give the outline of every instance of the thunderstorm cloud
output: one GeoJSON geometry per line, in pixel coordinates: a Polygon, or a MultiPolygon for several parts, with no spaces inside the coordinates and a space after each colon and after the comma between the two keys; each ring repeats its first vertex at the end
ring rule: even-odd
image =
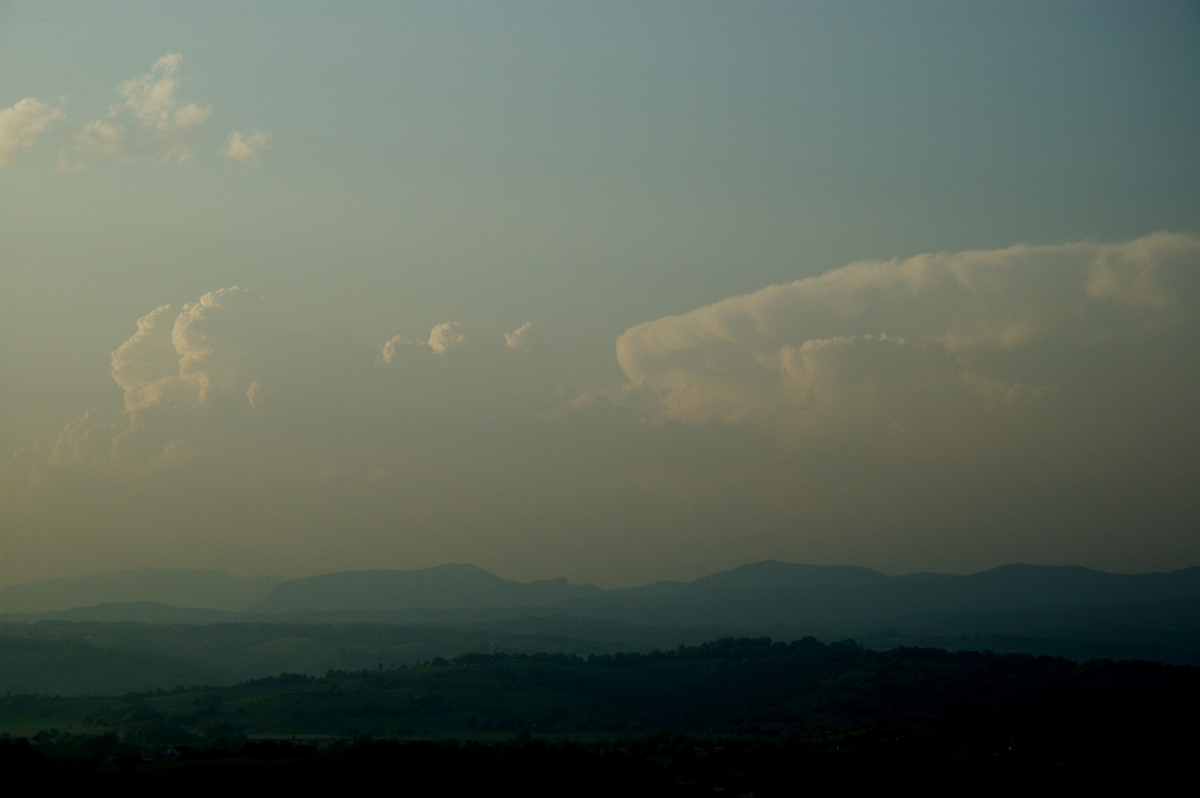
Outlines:
{"type": "Polygon", "coordinates": [[[1200,402],[1200,237],[1162,233],[1123,243],[1016,247],[860,263],[631,327],[615,341],[624,382],[584,396],[566,389],[545,341],[534,343],[532,323],[506,333],[450,321],[371,345],[331,336],[250,290],[233,287],[148,311],[113,353],[114,407],[88,409],[49,440],[18,450],[0,475],[3,519],[14,545],[48,556],[64,547],[99,564],[165,545],[239,555],[263,567],[285,561],[343,567],[400,550],[431,561],[479,560],[516,567],[533,557],[610,559],[633,549],[656,561],[686,550],[717,558],[789,557],[797,560],[922,562],[931,546],[950,554],[970,546],[978,562],[1013,561],[1028,552],[1045,561],[1077,560],[1081,549],[1126,559],[1141,556],[1140,528],[1163,529],[1148,556],[1183,556],[1194,550],[1188,521],[1199,511],[1192,482],[1200,461],[1195,409],[1200,402]]]}

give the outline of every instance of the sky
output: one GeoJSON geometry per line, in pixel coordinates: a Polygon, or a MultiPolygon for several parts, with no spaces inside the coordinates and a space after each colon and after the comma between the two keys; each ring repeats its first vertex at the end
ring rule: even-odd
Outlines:
{"type": "Polygon", "coordinates": [[[0,1],[0,585],[146,566],[282,575],[469,562],[518,580],[565,577],[611,587],[690,578],[762,559],[866,566],[890,573],[973,572],[1009,563],[1074,564],[1124,573],[1200,566],[1200,5],[1194,2],[776,2],[112,3],[0,1]]]}

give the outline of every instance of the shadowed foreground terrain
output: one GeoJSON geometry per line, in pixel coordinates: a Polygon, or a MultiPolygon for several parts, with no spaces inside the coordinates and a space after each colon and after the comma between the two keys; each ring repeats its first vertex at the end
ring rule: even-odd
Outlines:
{"type": "Polygon", "coordinates": [[[375,772],[403,773],[411,789],[472,789],[509,783],[530,792],[607,795],[635,790],[697,792],[719,787],[763,795],[794,793],[796,783],[841,773],[872,781],[936,772],[1081,781],[1180,770],[1188,759],[1191,738],[1173,724],[1200,709],[1200,670],[1149,662],[1073,661],[1060,658],[907,648],[874,653],[849,640],[827,645],[806,637],[790,644],[762,639],[727,639],[665,651],[581,657],[562,654],[470,654],[422,663],[417,667],[328,672],[323,678],[288,673],[223,688],[197,687],[97,698],[8,695],[0,712],[0,727],[14,737],[0,742],[0,762],[8,771],[47,770],[107,777],[128,773],[142,779],[239,775],[312,780],[375,772]]]}

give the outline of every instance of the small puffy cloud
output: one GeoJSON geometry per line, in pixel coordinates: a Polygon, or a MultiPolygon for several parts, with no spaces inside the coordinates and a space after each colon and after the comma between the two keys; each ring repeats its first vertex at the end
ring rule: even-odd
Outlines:
{"type": "Polygon", "coordinates": [[[273,137],[273,134],[256,131],[246,134],[234,129],[229,135],[226,145],[222,152],[228,158],[250,166],[260,166],[260,153],[269,147],[273,137]]]}
{"type": "Polygon", "coordinates": [[[460,415],[465,418],[527,418],[546,413],[563,402],[563,376],[555,364],[552,352],[533,336],[534,327],[530,322],[513,332],[469,335],[463,322],[446,322],[434,326],[424,341],[397,335],[377,347],[376,365],[386,365],[384,369],[376,369],[381,379],[392,385],[395,395],[389,400],[393,407],[420,411],[445,419],[460,415]]]}
{"type": "Polygon", "coordinates": [[[398,361],[402,357],[402,353],[412,347],[419,347],[425,345],[421,342],[407,339],[400,335],[396,335],[378,347],[379,351],[380,357],[385,364],[391,364],[398,361]]]}
{"type": "Polygon", "coordinates": [[[466,345],[467,339],[465,325],[460,322],[448,322],[435,325],[431,331],[427,344],[436,354],[443,355],[449,351],[466,345]]]}
{"type": "Polygon", "coordinates": [[[9,108],[0,109],[0,168],[8,163],[18,150],[32,147],[51,124],[65,116],[61,109],[50,106],[34,98],[24,98],[9,108]]]}
{"type": "Polygon", "coordinates": [[[467,338],[464,324],[460,322],[448,322],[435,325],[425,341],[415,340],[396,335],[378,347],[381,359],[386,365],[398,364],[407,358],[420,358],[422,353],[427,357],[429,350],[441,356],[451,349],[462,348],[467,344],[467,338]]]}
{"type": "Polygon", "coordinates": [[[516,330],[511,332],[505,333],[505,341],[507,346],[512,349],[520,349],[529,347],[536,339],[536,334],[533,326],[531,322],[527,322],[516,330]]]}
{"type": "Polygon", "coordinates": [[[200,125],[211,115],[211,108],[199,106],[193,103],[182,104],[177,95],[179,86],[178,80],[182,56],[176,53],[163,56],[153,66],[149,73],[121,85],[119,91],[123,101],[111,107],[107,115],[86,125],[74,135],[72,143],[78,152],[89,158],[131,161],[141,158],[152,158],[183,163],[191,157],[190,143],[200,125]]]}
{"type": "Polygon", "coordinates": [[[1160,233],[1127,243],[1013,247],[1005,250],[923,255],[903,260],[856,263],[815,277],[733,298],[683,314],[641,324],[626,331],[617,342],[617,360],[629,379],[624,395],[648,417],[695,423],[723,422],[775,430],[794,441],[835,435],[919,438],[979,427],[999,409],[1067,388],[1079,394],[1103,383],[1100,368],[1116,374],[1134,367],[1130,343],[1170,331],[1197,316],[1194,272],[1200,260],[1200,237],[1160,233]]]}
{"type": "Polygon", "coordinates": [[[463,322],[435,324],[425,341],[397,336],[376,348],[359,346],[308,331],[300,315],[277,316],[255,292],[235,286],[206,293],[196,301],[180,305],[162,305],[138,319],[134,333],[111,353],[112,377],[123,393],[123,411],[94,410],[67,426],[53,444],[44,444],[29,456],[45,465],[88,468],[135,482],[161,470],[196,464],[209,455],[250,461],[264,452],[281,453],[314,447],[310,454],[323,464],[333,450],[360,451],[362,462],[337,466],[348,472],[385,469],[393,451],[376,428],[360,427],[346,419],[390,419],[389,431],[411,445],[412,441],[481,417],[532,419],[549,404],[559,402],[541,359],[519,356],[506,346],[499,332],[468,346],[463,322]],[[245,447],[257,447],[258,455],[244,452],[245,447]],[[378,446],[387,454],[369,454],[378,446]]]}

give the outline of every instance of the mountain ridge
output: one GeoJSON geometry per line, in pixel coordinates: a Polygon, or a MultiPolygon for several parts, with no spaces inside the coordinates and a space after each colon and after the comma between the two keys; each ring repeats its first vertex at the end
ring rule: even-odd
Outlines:
{"type": "Polygon", "coordinates": [[[331,572],[293,579],[233,577],[223,570],[135,569],[0,588],[0,613],[48,613],[110,605],[158,604],[184,609],[270,615],[303,612],[357,612],[516,609],[605,617],[636,612],[641,622],[692,623],[684,616],[700,614],[702,621],[748,621],[753,614],[760,623],[839,621],[877,623],[914,613],[1010,611],[1068,607],[1096,607],[1200,597],[1200,565],[1165,573],[1117,574],[1082,567],[1009,564],[967,575],[924,572],[891,576],[859,566],[833,566],[763,560],[720,571],[689,581],[659,581],[636,587],[605,589],[560,578],[522,582],[502,577],[470,563],[450,563],[419,569],[366,569],[331,572]],[[215,587],[219,596],[204,594],[215,587]]]}
{"type": "MultiPolygon", "coordinates": [[[[670,648],[726,637],[853,639],[872,649],[931,646],[952,650],[994,650],[1088,659],[1147,659],[1200,666],[1200,567],[1162,573],[1114,574],[1075,567],[1018,565],[968,575],[938,574],[884,575],[869,569],[763,561],[687,581],[608,590],[558,579],[519,583],[465,563],[410,570],[345,571],[279,582],[250,607],[236,612],[181,607],[158,601],[105,602],[39,614],[0,615],[0,671],[10,689],[59,692],[114,688],[136,670],[156,686],[185,683],[180,663],[247,678],[273,672],[323,673],[330,668],[357,669],[455,656],[469,652],[554,651],[584,655],[670,648]],[[31,637],[62,640],[64,645],[45,657],[16,641],[31,637]],[[137,649],[177,659],[147,661],[135,668],[137,649]]],[[[145,582],[153,586],[180,573],[164,570],[145,582]]],[[[233,578],[208,574],[217,584],[233,578]]]]}

